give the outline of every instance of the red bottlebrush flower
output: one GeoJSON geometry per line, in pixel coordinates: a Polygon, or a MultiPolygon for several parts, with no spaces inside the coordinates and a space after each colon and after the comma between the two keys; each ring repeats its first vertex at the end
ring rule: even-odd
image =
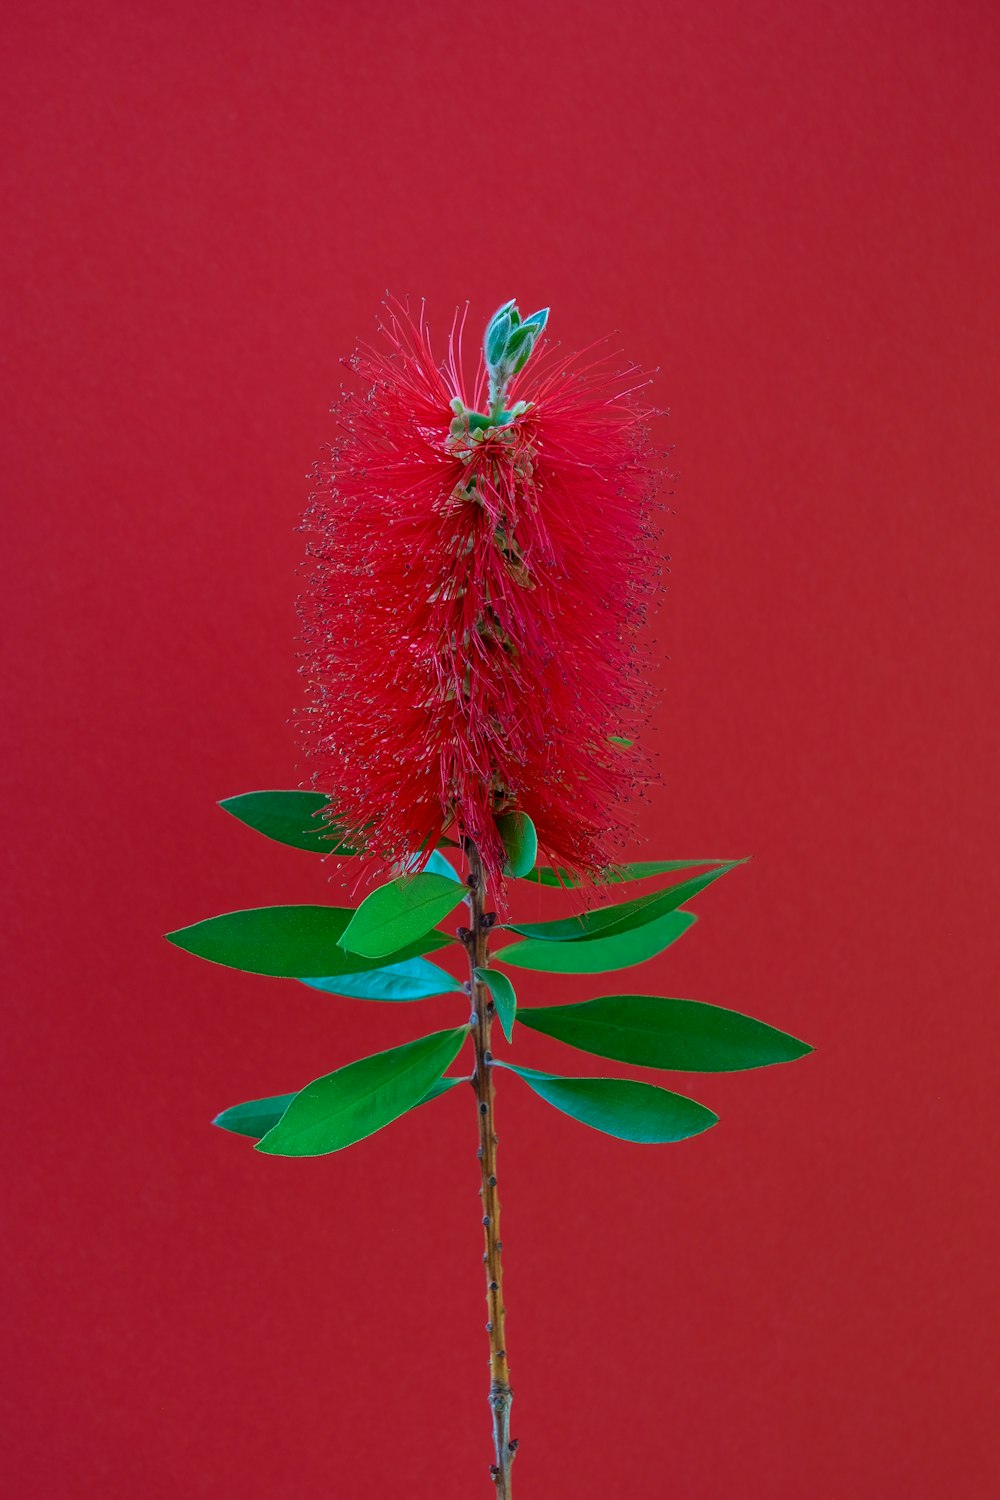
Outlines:
{"type": "Polygon", "coordinates": [[[519,377],[548,314],[521,321],[512,302],[493,318],[471,392],[462,373],[461,321],[456,317],[443,366],[434,361],[423,311],[415,323],[401,306],[388,307],[381,349],[363,349],[349,362],[366,389],[345,394],[337,409],[339,436],[318,467],[306,528],[314,532],[310,586],[300,605],[312,702],[305,719],[316,788],[330,795],[338,823],[383,859],[403,859],[433,848],[447,831],[475,842],[489,878],[500,879],[505,854],[495,820],[515,808],[531,816],[546,855],[573,870],[597,873],[622,853],[623,805],[646,778],[642,757],[619,744],[641,712],[644,697],[636,635],[657,582],[649,514],[657,479],[637,391],[645,382],[634,367],[615,374],[607,357],[542,357],[519,377]]]}

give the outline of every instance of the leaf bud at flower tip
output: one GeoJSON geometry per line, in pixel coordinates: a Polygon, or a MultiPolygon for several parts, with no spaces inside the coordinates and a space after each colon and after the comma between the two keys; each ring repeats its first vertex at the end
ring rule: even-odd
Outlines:
{"type": "Polygon", "coordinates": [[[513,327],[509,309],[514,305],[511,303],[498,310],[487,326],[484,338],[484,349],[487,363],[492,366],[499,364],[513,327]]]}

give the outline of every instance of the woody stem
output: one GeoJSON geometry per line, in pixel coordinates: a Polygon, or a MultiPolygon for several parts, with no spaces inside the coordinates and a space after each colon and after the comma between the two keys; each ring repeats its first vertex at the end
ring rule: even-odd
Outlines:
{"type": "Polygon", "coordinates": [[[476,970],[486,967],[488,959],[488,934],[495,918],[484,910],[486,891],[484,873],[477,849],[468,844],[471,927],[464,939],[469,960],[472,1009],[470,1024],[475,1056],[475,1069],[472,1080],[476,1097],[479,1126],[478,1158],[481,1171],[482,1218],[485,1246],[483,1261],[486,1270],[490,1376],[489,1401],[492,1417],[495,1462],[490,1466],[498,1500],[511,1500],[511,1468],[518,1444],[510,1439],[510,1412],[512,1401],[505,1338],[505,1308],[503,1303],[499,1200],[496,1168],[497,1138],[495,1127],[490,1039],[495,1007],[487,987],[477,980],[476,970]]]}

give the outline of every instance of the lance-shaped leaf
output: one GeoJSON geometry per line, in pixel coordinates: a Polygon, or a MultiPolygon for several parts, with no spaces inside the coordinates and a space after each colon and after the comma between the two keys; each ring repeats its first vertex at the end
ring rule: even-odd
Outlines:
{"type": "Polygon", "coordinates": [[[462,984],[437,965],[421,958],[415,958],[405,962],[355,973],[302,979],[302,983],[314,989],[340,996],[392,1002],[406,1002],[463,990],[462,984]]]}
{"type": "MultiPolygon", "coordinates": [[[[256,1140],[261,1138],[279,1122],[296,1096],[291,1093],[251,1101],[231,1107],[221,1112],[211,1123],[227,1131],[256,1140]]],[[[459,1078],[442,1077],[435,1082],[415,1107],[428,1102],[466,1080],[459,1078]]]]}
{"type": "Polygon", "coordinates": [[[254,1148],[266,1154],[294,1157],[318,1156],[335,1152],[368,1137],[421,1102],[454,1059],[469,1033],[464,1026],[432,1034],[359,1060],[318,1079],[296,1094],[279,1120],[254,1148]]]}
{"type": "Polygon", "coordinates": [[[512,984],[507,976],[495,970],[484,968],[476,968],[474,972],[477,980],[487,987],[493,1000],[496,1014],[508,1043],[512,1040],[512,1034],[517,1007],[516,995],[512,984]]]}
{"type": "Polygon", "coordinates": [[[504,868],[506,874],[516,877],[524,877],[531,871],[537,856],[537,834],[531,818],[523,812],[514,812],[497,818],[497,828],[502,840],[506,856],[504,868]]]}
{"type": "MultiPolygon", "coordinates": [[[[463,884],[462,878],[448,859],[439,849],[435,848],[428,856],[422,872],[441,875],[446,877],[458,883],[463,884]]],[[[400,873],[407,874],[414,871],[419,861],[420,855],[413,855],[400,873]]]]}
{"type": "Polygon", "coordinates": [[[551,942],[580,942],[609,936],[614,933],[640,928],[675,910],[706,887],[744,861],[740,860],[720,866],[660,891],[568,918],[539,923],[509,922],[504,927],[532,939],[551,942]]]}
{"type": "Polygon", "coordinates": [[[254,792],[223,799],[218,805],[240,821],[276,842],[312,852],[342,856],[355,855],[359,850],[346,843],[335,822],[320,816],[321,809],[329,807],[329,798],[324,794],[306,791],[271,790],[254,792]]]}
{"type": "Polygon", "coordinates": [[[278,1123],[295,1097],[294,1092],[250,1101],[227,1108],[214,1118],[213,1124],[229,1132],[254,1139],[259,1139],[278,1123]]]}
{"type": "Polygon", "coordinates": [[[306,905],[257,908],[223,914],[165,935],[174,945],[210,961],[246,972],[293,978],[325,977],[382,967],[384,962],[397,963],[437,950],[454,940],[444,933],[430,932],[377,962],[345,951],[338,943],[355,912],[349,908],[306,905]]]}
{"type": "Polygon", "coordinates": [[[549,887],[572,889],[588,883],[603,887],[646,879],[657,875],[705,866],[726,864],[730,866],[734,862],[720,858],[690,858],[686,859],[633,862],[617,866],[594,878],[577,876],[562,867],[539,866],[529,872],[523,879],[549,887]]]}
{"type": "Polygon", "coordinates": [[[495,366],[500,361],[513,325],[509,309],[501,308],[494,315],[487,327],[484,339],[484,350],[488,365],[495,366]]]}
{"type": "Polygon", "coordinates": [[[497,1062],[495,1066],[504,1067],[517,1074],[538,1095],[558,1110],[604,1133],[635,1143],[662,1143],[680,1141],[704,1132],[719,1120],[711,1110],[693,1100],[651,1084],[626,1079],[564,1077],[497,1062]]]}
{"type": "Polygon", "coordinates": [[[697,1001],[645,995],[609,995],[572,1005],[523,1007],[519,1015],[523,1024],[592,1054],[642,1066],[698,1072],[724,1072],[745,1070],[791,1061],[812,1052],[811,1046],[762,1022],[732,1010],[697,1001]]]}
{"type": "Polygon", "coordinates": [[[448,859],[438,848],[431,852],[423,873],[439,874],[457,883],[465,885],[462,878],[448,859]]]}
{"type": "Polygon", "coordinates": [[[580,942],[553,942],[530,939],[513,943],[493,952],[491,959],[521,968],[551,973],[598,973],[623,969],[645,962],[663,951],[682,936],[697,920],[696,914],[688,912],[672,912],[642,927],[580,942]]]}
{"type": "Polygon", "coordinates": [[[396,879],[370,893],[354,913],[339,941],[348,952],[379,959],[421,938],[463,900],[467,892],[465,887],[442,875],[424,873],[396,879]]]}

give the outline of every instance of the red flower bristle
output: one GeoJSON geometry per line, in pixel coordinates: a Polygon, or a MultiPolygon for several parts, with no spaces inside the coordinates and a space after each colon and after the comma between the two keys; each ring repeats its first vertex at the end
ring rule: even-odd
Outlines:
{"type": "Polygon", "coordinates": [[[487,374],[481,358],[470,392],[463,373],[460,318],[455,320],[444,365],[434,362],[423,310],[415,322],[402,306],[389,305],[381,331],[384,347],[361,349],[349,363],[364,389],[345,393],[337,409],[339,435],[318,466],[305,527],[315,534],[309,588],[300,603],[312,704],[304,717],[316,788],[330,795],[334,816],[373,854],[396,861],[431,851],[446,832],[475,842],[489,878],[500,880],[505,855],[495,819],[516,808],[532,817],[545,855],[575,871],[596,873],[620,857],[625,829],[623,805],[647,777],[643,757],[609,738],[633,735],[645,701],[636,636],[656,586],[658,562],[649,520],[658,478],[646,430],[650,412],[638,398],[646,379],[634,367],[617,373],[606,355],[540,358],[528,364],[506,398],[528,405],[503,424],[472,435],[467,414],[483,403],[487,374]]]}

